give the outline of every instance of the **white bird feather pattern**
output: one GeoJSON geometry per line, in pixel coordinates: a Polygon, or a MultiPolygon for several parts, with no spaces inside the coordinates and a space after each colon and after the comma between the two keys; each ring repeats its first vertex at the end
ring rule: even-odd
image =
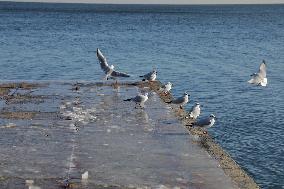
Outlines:
{"type": "Polygon", "coordinates": [[[106,75],[106,80],[109,77],[130,77],[130,75],[122,72],[116,71],[115,72],[114,67],[113,65],[109,66],[107,62],[107,60],[104,56],[100,50],[101,49],[97,49],[97,56],[100,63],[100,66],[102,70],[103,70],[106,75]]]}

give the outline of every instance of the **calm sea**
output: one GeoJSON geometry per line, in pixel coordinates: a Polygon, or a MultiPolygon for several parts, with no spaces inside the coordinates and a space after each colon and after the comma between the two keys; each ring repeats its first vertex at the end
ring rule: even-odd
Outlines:
{"type": "Polygon", "coordinates": [[[263,5],[197,6],[123,5],[53,4],[23,3],[0,2],[0,80],[100,80],[103,76],[99,67],[95,52],[96,48],[101,48],[102,52],[107,56],[109,63],[114,64],[117,69],[131,73],[134,80],[139,74],[151,71],[154,66],[159,70],[158,78],[163,82],[171,81],[174,85],[173,94],[179,97],[185,90],[191,93],[191,101],[188,108],[197,101],[202,104],[203,116],[214,112],[219,118],[215,127],[208,130],[216,139],[251,176],[264,188],[284,188],[284,73],[284,5],[263,5]],[[264,88],[252,86],[247,83],[250,74],[257,71],[262,59],[267,60],[269,85],[264,88]]]}

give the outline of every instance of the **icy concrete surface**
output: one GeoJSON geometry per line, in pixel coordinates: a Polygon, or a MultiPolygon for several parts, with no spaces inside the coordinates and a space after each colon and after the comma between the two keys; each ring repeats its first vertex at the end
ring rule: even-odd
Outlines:
{"type": "Polygon", "coordinates": [[[51,83],[45,86],[26,90],[19,90],[14,94],[22,94],[23,98],[1,99],[0,130],[0,188],[29,188],[33,187],[46,188],[155,188],[184,188],[225,189],[236,188],[229,177],[225,175],[222,169],[218,166],[218,162],[212,158],[196,143],[173,113],[171,108],[160,100],[157,94],[151,93],[144,109],[136,108],[134,102],[124,102],[123,99],[133,97],[140,91],[150,89],[131,86],[121,86],[118,90],[108,86],[99,86],[95,84],[82,84],[78,91],[69,83],[51,83]],[[81,179],[82,174],[88,171],[88,179],[81,179]],[[29,99],[24,100],[28,93],[29,99]]]}

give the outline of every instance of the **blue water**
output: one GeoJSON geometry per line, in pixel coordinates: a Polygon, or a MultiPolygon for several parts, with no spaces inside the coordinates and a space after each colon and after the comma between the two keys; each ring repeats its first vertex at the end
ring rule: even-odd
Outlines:
{"type": "Polygon", "coordinates": [[[185,91],[190,92],[192,101],[188,108],[197,100],[202,104],[203,116],[213,112],[219,118],[215,127],[208,130],[216,139],[249,174],[264,188],[284,188],[284,93],[283,89],[284,73],[284,5],[200,6],[116,5],[37,4],[0,2],[0,80],[99,80],[104,76],[98,65],[95,50],[99,47],[108,59],[109,63],[114,64],[117,69],[130,73],[135,77],[141,73],[145,73],[156,67],[159,73],[158,78],[163,82],[171,81],[174,85],[173,94],[178,97],[185,91]],[[247,83],[250,74],[256,71],[263,58],[267,61],[269,86],[263,88],[252,86],[247,83]]]}

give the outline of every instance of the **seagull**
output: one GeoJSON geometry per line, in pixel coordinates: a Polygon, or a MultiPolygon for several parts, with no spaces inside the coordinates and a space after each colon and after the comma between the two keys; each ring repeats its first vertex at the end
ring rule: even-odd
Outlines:
{"type": "Polygon", "coordinates": [[[154,70],[144,75],[138,77],[143,77],[143,80],[141,81],[155,81],[155,80],[157,76],[157,72],[154,68],[154,70]]]}
{"type": "Polygon", "coordinates": [[[183,106],[187,104],[189,101],[189,97],[190,95],[185,92],[184,95],[169,102],[165,102],[167,103],[180,104],[180,108],[183,109],[183,106]]]}
{"type": "Polygon", "coordinates": [[[202,128],[207,128],[205,129],[212,127],[214,125],[216,117],[214,116],[216,115],[211,114],[209,117],[201,119],[194,123],[193,122],[193,126],[201,127],[202,128]]]}
{"type": "Polygon", "coordinates": [[[161,91],[165,93],[166,94],[168,94],[172,87],[172,83],[170,82],[169,82],[163,86],[160,90],[161,91]]]}
{"type": "Polygon", "coordinates": [[[258,85],[262,86],[266,86],[268,82],[266,76],[266,63],[264,59],[259,68],[259,69],[258,73],[253,73],[251,76],[253,77],[247,82],[249,83],[258,85]]]}
{"type": "Polygon", "coordinates": [[[112,65],[109,66],[106,59],[103,55],[101,51],[97,48],[97,56],[100,63],[101,69],[105,72],[106,76],[105,76],[104,80],[108,80],[109,78],[124,77],[129,77],[131,76],[125,73],[121,72],[119,72],[114,70],[114,66],[112,65]]]}
{"type": "Polygon", "coordinates": [[[200,108],[200,104],[198,103],[197,103],[191,108],[189,116],[192,118],[196,119],[200,114],[200,110],[201,112],[200,108]]]}
{"type": "Polygon", "coordinates": [[[144,103],[148,100],[148,93],[143,94],[145,95],[141,94],[138,94],[136,97],[127,99],[123,100],[125,101],[132,101],[136,103],[137,105],[138,103],[140,107],[144,107],[144,103]]]}

